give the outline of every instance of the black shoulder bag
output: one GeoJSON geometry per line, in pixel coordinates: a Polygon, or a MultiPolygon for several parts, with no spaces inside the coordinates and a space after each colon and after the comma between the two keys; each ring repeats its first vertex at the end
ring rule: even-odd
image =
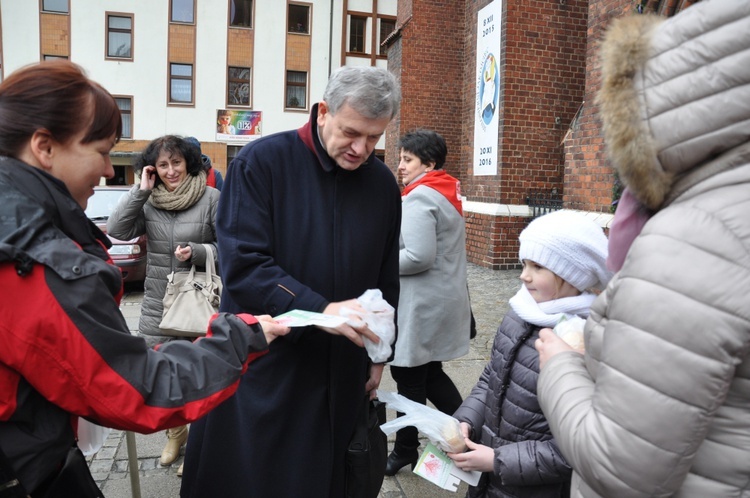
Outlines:
{"type": "Polygon", "coordinates": [[[377,399],[370,401],[368,393],[364,398],[364,402],[360,408],[356,426],[348,447],[346,457],[346,498],[376,498],[380,491],[384,477],[387,457],[387,436],[379,427],[386,422],[386,405],[377,399]]]}
{"type": "Polygon", "coordinates": [[[62,468],[46,490],[45,498],[105,498],[101,491],[98,487],[91,474],[88,465],[82,452],[77,446],[70,448],[67,455],[62,468]]]}
{"type": "MultiPolygon", "coordinates": [[[[48,483],[41,486],[43,489],[35,491],[34,495],[46,498],[105,498],[91,474],[84,456],[78,447],[74,446],[69,450],[58,474],[51,479],[48,483]]],[[[28,498],[31,497],[17,478],[4,453],[0,449],[0,498],[28,498]]]]}
{"type": "Polygon", "coordinates": [[[28,494],[25,490],[23,486],[17,478],[14,470],[0,448],[0,498],[28,498],[28,494]]]}

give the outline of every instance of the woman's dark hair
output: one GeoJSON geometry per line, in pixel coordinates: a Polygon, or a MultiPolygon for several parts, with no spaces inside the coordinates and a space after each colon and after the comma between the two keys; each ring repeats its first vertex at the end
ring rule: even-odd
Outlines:
{"type": "Polygon", "coordinates": [[[445,162],[447,154],[447,146],[443,137],[434,131],[425,129],[418,129],[407,133],[400,138],[398,146],[401,149],[417,156],[423,164],[435,162],[435,170],[441,169],[445,162]]]}
{"type": "MultiPolygon", "coordinates": [[[[171,157],[175,152],[180,154],[185,160],[187,173],[193,176],[197,175],[204,170],[200,150],[192,144],[181,137],[173,135],[166,135],[151,141],[144,151],[139,154],[136,158],[133,165],[135,171],[140,175],[144,166],[151,165],[155,165],[161,153],[166,151],[171,157]]],[[[161,184],[161,180],[157,174],[155,182],[155,186],[161,184]]]]}
{"type": "Polygon", "coordinates": [[[65,144],[81,131],[86,129],[82,144],[115,136],[118,142],[122,133],[122,125],[120,111],[113,96],[99,84],[87,78],[82,68],[66,60],[55,60],[42,62],[19,69],[6,78],[0,85],[0,155],[17,157],[23,147],[37,130],[46,129],[56,141],[65,144]]]}

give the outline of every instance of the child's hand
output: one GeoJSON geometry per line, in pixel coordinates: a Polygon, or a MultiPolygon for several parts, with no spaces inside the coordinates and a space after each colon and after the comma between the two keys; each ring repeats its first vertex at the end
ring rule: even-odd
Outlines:
{"type": "Polygon", "coordinates": [[[460,422],[460,429],[461,433],[464,438],[470,438],[471,428],[471,427],[468,423],[464,422],[460,422]]]}
{"type": "Polygon", "coordinates": [[[465,442],[469,451],[462,453],[448,453],[447,456],[452,459],[459,469],[467,471],[494,472],[494,459],[495,453],[493,449],[487,446],[473,443],[470,439],[466,438],[465,442]]]}

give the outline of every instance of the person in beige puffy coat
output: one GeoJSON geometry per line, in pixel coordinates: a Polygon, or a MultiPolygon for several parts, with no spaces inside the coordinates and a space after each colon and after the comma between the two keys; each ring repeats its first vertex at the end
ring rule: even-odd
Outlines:
{"type": "Polygon", "coordinates": [[[609,155],[626,188],[610,232],[610,259],[618,273],[594,303],[585,330],[585,355],[570,350],[545,329],[536,344],[542,368],[538,384],[538,398],[560,449],[574,470],[571,497],[635,497],[658,496],[701,497],[750,496],[750,245],[750,2],[743,0],[703,0],[666,21],[656,16],[632,16],[614,21],[602,45],[603,85],[598,97],[609,155]]]}

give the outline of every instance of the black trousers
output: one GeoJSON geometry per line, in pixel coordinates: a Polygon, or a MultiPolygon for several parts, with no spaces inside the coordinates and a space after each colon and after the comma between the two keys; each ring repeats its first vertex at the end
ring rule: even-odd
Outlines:
{"type": "MultiPolygon", "coordinates": [[[[399,394],[413,401],[424,404],[429,400],[439,411],[451,415],[459,408],[463,400],[456,386],[447,374],[443,371],[442,362],[437,361],[414,367],[406,367],[390,366],[391,374],[397,385],[397,390],[399,394]]],[[[418,433],[416,427],[406,427],[397,431],[394,449],[401,454],[416,450],[419,446],[418,433]]],[[[402,412],[397,415],[402,416],[402,412]]]]}

